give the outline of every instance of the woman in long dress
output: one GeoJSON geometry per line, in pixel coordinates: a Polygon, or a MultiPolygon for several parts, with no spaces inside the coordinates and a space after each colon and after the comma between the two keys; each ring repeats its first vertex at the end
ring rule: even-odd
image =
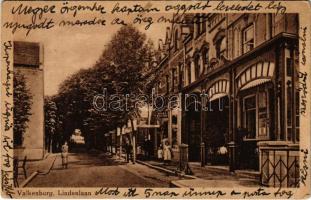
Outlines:
{"type": "Polygon", "coordinates": [[[62,150],[61,154],[62,160],[62,165],[63,169],[68,168],[68,145],[66,141],[63,146],[62,144],[62,150]]]}
{"type": "Polygon", "coordinates": [[[165,141],[165,143],[163,149],[163,154],[164,164],[169,164],[172,158],[171,151],[171,147],[169,145],[168,141],[165,141]]]}

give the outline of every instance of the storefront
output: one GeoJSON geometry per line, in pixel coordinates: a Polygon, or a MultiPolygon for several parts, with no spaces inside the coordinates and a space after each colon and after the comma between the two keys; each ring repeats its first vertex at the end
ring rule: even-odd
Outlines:
{"type": "Polygon", "coordinates": [[[185,131],[182,138],[182,142],[186,144],[188,144],[188,153],[189,161],[194,162],[200,162],[200,155],[201,133],[201,103],[200,94],[198,93],[192,93],[190,94],[186,94],[185,97],[185,102],[183,115],[184,117],[184,129],[185,131]]]}
{"type": "MultiPolygon", "coordinates": [[[[292,166],[296,166],[298,157],[299,125],[299,113],[296,77],[297,63],[295,38],[280,37],[278,40],[272,41],[262,48],[250,55],[251,59],[243,59],[239,62],[232,65],[233,72],[231,76],[233,85],[231,92],[233,99],[231,106],[232,119],[231,132],[231,151],[231,169],[240,169],[255,170],[267,175],[266,184],[270,184],[272,179],[277,179],[277,177],[292,176],[288,174],[292,166]],[[279,166],[281,162],[285,166],[279,166]]],[[[281,184],[284,184],[284,177],[276,181],[281,184]]],[[[297,169],[293,167],[294,172],[297,169]]]]}
{"type": "Polygon", "coordinates": [[[273,127],[274,111],[274,106],[273,99],[274,93],[272,81],[274,77],[275,66],[274,62],[264,61],[260,61],[247,67],[237,75],[235,80],[237,88],[238,108],[237,116],[238,120],[238,140],[240,151],[240,157],[250,162],[244,162],[240,161],[240,168],[245,169],[250,169],[259,170],[259,150],[257,144],[260,141],[273,139],[272,136],[273,127]]]}
{"type": "Polygon", "coordinates": [[[229,140],[228,136],[229,132],[229,97],[228,99],[229,91],[229,85],[228,76],[225,76],[225,78],[221,77],[210,83],[212,84],[207,84],[208,88],[207,89],[208,100],[206,106],[204,119],[205,123],[205,130],[203,134],[203,140],[205,144],[206,152],[206,163],[214,165],[228,165],[228,159],[229,161],[228,152],[228,147],[227,145],[229,140]]]}

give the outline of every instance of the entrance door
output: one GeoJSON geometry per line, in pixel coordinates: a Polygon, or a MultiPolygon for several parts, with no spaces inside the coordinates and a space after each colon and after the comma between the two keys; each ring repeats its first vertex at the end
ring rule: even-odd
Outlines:
{"type": "Polygon", "coordinates": [[[205,119],[206,127],[206,131],[203,136],[204,141],[206,145],[206,160],[213,165],[227,165],[229,160],[228,155],[228,149],[227,145],[228,141],[229,119],[229,100],[227,96],[210,102],[209,111],[206,111],[206,121],[205,119]]]}
{"type": "Polygon", "coordinates": [[[200,123],[201,117],[201,112],[198,110],[193,109],[189,109],[189,111],[187,111],[187,131],[188,135],[189,161],[191,161],[195,162],[200,161],[200,145],[201,139],[200,140],[201,133],[200,135],[201,129],[201,121],[200,123]]]}
{"type": "Polygon", "coordinates": [[[259,160],[257,148],[257,137],[256,139],[257,131],[257,125],[256,127],[257,119],[257,105],[256,94],[245,97],[243,100],[243,126],[245,130],[244,137],[241,142],[241,162],[240,164],[241,168],[258,170],[259,163],[258,162],[259,160]]]}

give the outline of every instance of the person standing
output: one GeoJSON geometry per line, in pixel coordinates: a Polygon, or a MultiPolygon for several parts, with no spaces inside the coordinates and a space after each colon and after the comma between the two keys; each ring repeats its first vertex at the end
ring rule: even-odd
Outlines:
{"type": "Polygon", "coordinates": [[[167,165],[169,164],[172,158],[171,146],[170,148],[169,143],[168,141],[165,141],[163,149],[163,154],[164,164],[167,165]]]}
{"type": "Polygon", "coordinates": [[[133,161],[132,152],[132,148],[133,148],[131,144],[127,141],[126,142],[125,146],[126,156],[126,161],[128,164],[130,159],[132,162],[133,164],[134,162],[133,161]]]}
{"type": "Polygon", "coordinates": [[[69,150],[68,146],[67,141],[63,144],[65,145],[62,145],[62,150],[61,154],[62,160],[62,165],[63,169],[68,168],[68,148],[69,150]]]}
{"type": "Polygon", "coordinates": [[[160,161],[164,160],[163,159],[163,148],[161,143],[160,145],[157,152],[159,162],[160,161]]]}

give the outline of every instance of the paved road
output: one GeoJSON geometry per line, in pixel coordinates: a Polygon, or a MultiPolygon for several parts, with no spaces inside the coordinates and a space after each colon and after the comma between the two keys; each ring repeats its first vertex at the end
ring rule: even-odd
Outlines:
{"type": "Polygon", "coordinates": [[[169,187],[169,182],[172,180],[178,180],[178,177],[168,175],[140,164],[128,164],[122,161],[117,161],[104,154],[97,154],[78,153],[69,155],[69,169],[61,169],[61,158],[58,156],[50,173],[46,175],[37,175],[26,187],[132,187],[169,187]]]}

